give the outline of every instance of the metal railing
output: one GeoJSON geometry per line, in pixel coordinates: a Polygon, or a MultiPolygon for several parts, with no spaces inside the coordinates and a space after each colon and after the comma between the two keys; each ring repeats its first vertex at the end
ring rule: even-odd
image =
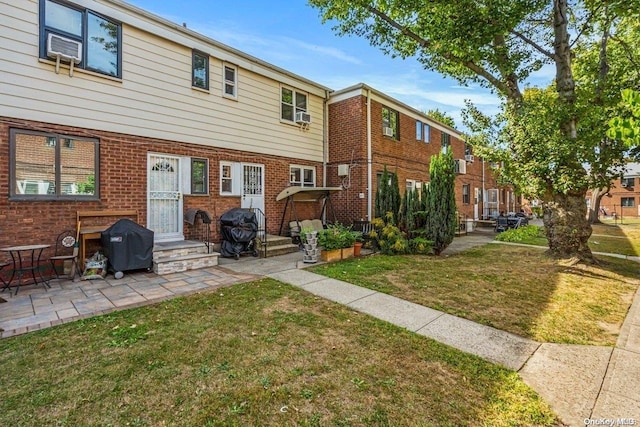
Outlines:
{"type": "Polygon", "coordinates": [[[262,257],[267,258],[267,227],[266,229],[267,219],[265,213],[261,209],[257,208],[246,208],[251,212],[252,212],[256,215],[256,219],[258,224],[257,235],[256,237],[259,242],[261,246],[262,257]]]}

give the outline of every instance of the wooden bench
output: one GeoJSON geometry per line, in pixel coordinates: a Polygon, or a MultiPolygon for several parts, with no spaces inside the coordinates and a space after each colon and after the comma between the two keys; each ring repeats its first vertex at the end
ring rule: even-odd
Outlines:
{"type": "Polygon", "coordinates": [[[77,222],[80,226],[79,230],[81,254],[81,262],[83,266],[86,258],[86,242],[89,240],[97,240],[101,239],[101,233],[112,225],[113,219],[117,217],[119,219],[124,217],[129,218],[135,218],[135,222],[138,223],[139,221],[138,211],[134,209],[129,209],[127,210],[97,210],[77,211],[77,222]],[[102,223],[107,219],[109,223],[95,224],[96,225],[86,224],[89,218],[97,218],[102,219],[102,223]]]}

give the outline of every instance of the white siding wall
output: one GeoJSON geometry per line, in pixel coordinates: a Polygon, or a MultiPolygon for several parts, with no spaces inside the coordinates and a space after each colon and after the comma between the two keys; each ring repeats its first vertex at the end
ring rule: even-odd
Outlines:
{"type": "MultiPolygon", "coordinates": [[[[38,0],[0,0],[0,55],[0,116],[47,122],[226,148],[317,161],[323,161],[323,98],[315,95],[323,91],[304,81],[297,82],[289,75],[281,77],[288,86],[303,92],[314,91],[308,95],[308,109],[313,121],[308,130],[280,121],[280,82],[270,77],[274,72],[259,74],[242,67],[248,59],[239,57],[233,62],[233,53],[226,54],[224,59],[238,66],[238,99],[233,100],[222,97],[222,60],[212,56],[210,62],[210,93],[191,88],[191,48],[173,42],[127,24],[128,14],[114,8],[111,15],[101,7],[101,13],[124,21],[122,43],[122,81],[77,69],[71,78],[66,67],[56,74],[53,62],[38,60],[38,0]]],[[[147,19],[131,16],[132,23],[144,22],[147,29],[159,28],[154,33],[163,34],[172,29],[147,19]]],[[[202,40],[194,40],[192,46],[203,51],[202,40]]],[[[188,40],[184,33],[176,33],[175,40],[188,40]]],[[[209,52],[220,51],[214,45],[209,52]]]]}

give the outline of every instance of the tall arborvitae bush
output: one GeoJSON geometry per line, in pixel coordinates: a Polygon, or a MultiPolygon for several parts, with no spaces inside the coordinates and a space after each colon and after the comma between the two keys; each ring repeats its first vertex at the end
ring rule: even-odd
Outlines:
{"type": "Polygon", "coordinates": [[[430,183],[427,195],[427,208],[426,231],[427,238],[433,242],[433,250],[436,255],[440,254],[453,240],[455,234],[456,218],[455,187],[455,169],[452,155],[449,149],[446,154],[441,154],[431,157],[430,166],[430,183]]]}
{"type": "Polygon", "coordinates": [[[380,181],[379,189],[377,189],[375,201],[375,217],[384,219],[385,221],[392,220],[393,224],[397,224],[399,208],[400,208],[400,194],[398,184],[397,175],[393,173],[389,173],[385,165],[380,181]],[[391,212],[391,217],[388,218],[387,213],[391,212]]]}

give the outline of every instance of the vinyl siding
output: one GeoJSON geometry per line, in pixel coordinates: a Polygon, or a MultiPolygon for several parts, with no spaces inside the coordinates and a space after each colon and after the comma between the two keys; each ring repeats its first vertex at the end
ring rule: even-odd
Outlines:
{"type": "MultiPolygon", "coordinates": [[[[18,118],[203,145],[315,161],[323,161],[323,98],[316,94],[324,92],[318,86],[312,87],[303,79],[297,82],[289,75],[283,75],[280,80],[273,79],[277,74],[273,70],[257,73],[241,66],[247,62],[247,58],[233,56],[233,52],[225,54],[224,58],[210,57],[210,88],[208,93],[191,87],[191,47],[203,50],[202,40],[194,40],[189,48],[130,25],[125,20],[129,15],[116,8],[110,13],[103,8],[111,2],[100,2],[102,13],[123,21],[122,52],[122,80],[116,79],[77,69],[71,78],[66,67],[62,67],[59,74],[55,74],[55,66],[38,58],[38,0],[11,2],[0,0],[0,37],[3,41],[0,65],[0,116],[18,118]],[[280,82],[308,94],[308,109],[313,121],[308,130],[280,121],[280,82]],[[222,60],[238,66],[237,100],[222,97],[222,60]]],[[[157,27],[155,33],[168,35],[173,29],[143,17],[130,16],[131,22],[143,22],[148,30],[157,27]]],[[[175,40],[184,40],[189,36],[176,32],[175,40]]],[[[207,52],[216,52],[221,48],[212,45],[207,52]]]]}

